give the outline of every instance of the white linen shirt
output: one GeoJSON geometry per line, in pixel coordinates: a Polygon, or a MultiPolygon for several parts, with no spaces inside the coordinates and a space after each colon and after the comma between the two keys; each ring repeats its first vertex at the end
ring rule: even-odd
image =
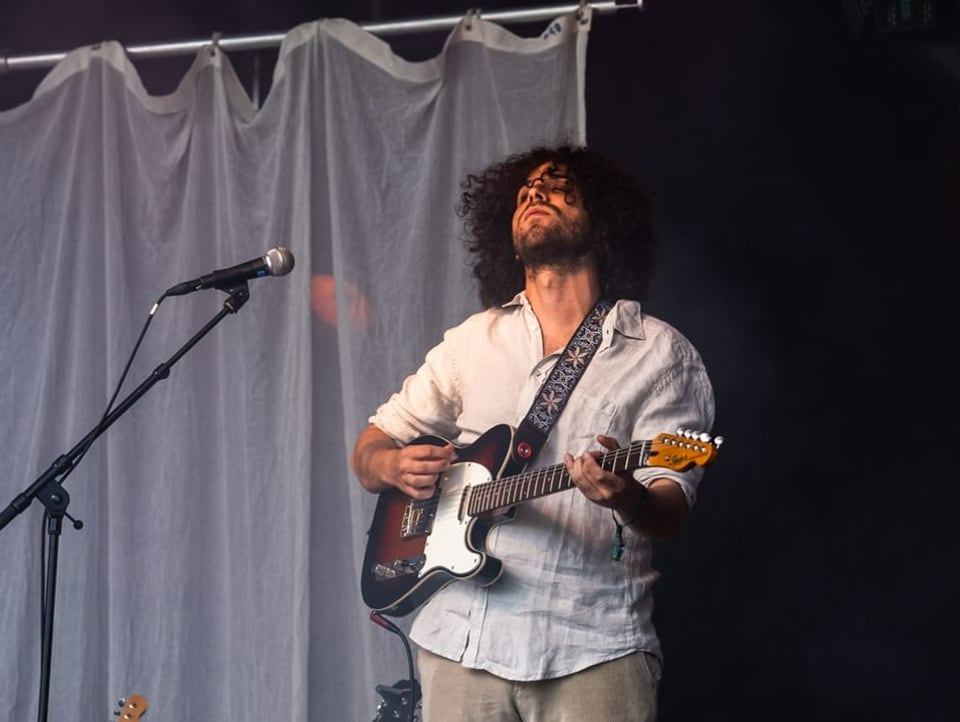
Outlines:
{"type": "MultiPolygon", "coordinates": [[[[658,576],[652,565],[652,541],[629,528],[623,530],[625,549],[621,561],[611,560],[614,525],[610,512],[573,489],[521,503],[514,519],[493,527],[486,538],[486,551],[503,562],[502,576],[486,587],[471,579],[456,581],[433,595],[419,610],[410,630],[411,640],[428,651],[510,680],[527,681],[560,677],[641,650],[660,655],[660,645],[652,621],[652,588],[658,576]]],[[[618,301],[605,318],[601,343],[530,469],[560,463],[566,451],[576,455],[599,448],[597,433],[613,437],[623,445],[685,428],[710,432],[714,418],[713,390],[698,351],[671,325],[643,313],[635,301],[618,301]]],[[[460,446],[469,445],[490,427],[505,423],[518,427],[560,354],[543,355],[541,328],[523,292],[503,307],[479,312],[445,333],[442,341],[427,353],[423,365],[403,382],[402,389],[377,409],[369,421],[403,444],[425,434],[441,435],[460,446]]],[[[665,476],[679,484],[692,507],[703,469],[698,467],[683,474],[660,468],[644,468],[633,473],[644,484],[665,476]]]]}

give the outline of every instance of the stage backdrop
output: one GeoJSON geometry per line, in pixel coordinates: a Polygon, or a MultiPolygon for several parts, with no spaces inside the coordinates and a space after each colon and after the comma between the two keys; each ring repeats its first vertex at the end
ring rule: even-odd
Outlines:
{"type": "MultiPolygon", "coordinates": [[[[584,71],[590,15],[563,16],[526,38],[469,15],[450,35],[440,55],[420,63],[397,57],[386,43],[346,20],[325,20],[296,27],[284,39],[269,96],[255,108],[219,47],[204,48],[174,94],[151,97],[119,43],[77,49],[51,71],[28,104],[0,113],[0,449],[0,511],[28,490],[98,425],[154,303],[174,284],[287,247],[297,262],[289,276],[251,280],[249,302],[226,316],[181,357],[181,349],[223,309],[229,296],[214,289],[162,300],[113,407],[145,386],[148,390],[99,437],[62,483],[82,531],[65,521],[59,542],[49,719],[96,722],[109,719],[119,696],[145,695],[151,720],[373,720],[380,697],[375,687],[408,677],[402,639],[371,622],[359,594],[359,569],[376,497],[363,493],[347,467],[353,441],[374,409],[412,370],[445,328],[479,307],[455,210],[463,174],[534,144],[585,138],[584,71]]],[[[40,693],[43,570],[51,540],[39,498],[0,529],[0,720],[36,720],[40,693]]]]}

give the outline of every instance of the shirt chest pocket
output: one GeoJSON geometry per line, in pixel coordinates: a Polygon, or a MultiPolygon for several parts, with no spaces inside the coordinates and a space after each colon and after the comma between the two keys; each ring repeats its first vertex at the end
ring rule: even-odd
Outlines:
{"type": "Polygon", "coordinates": [[[600,448],[596,435],[601,434],[617,439],[623,447],[631,441],[629,437],[632,420],[624,418],[618,412],[618,407],[615,403],[585,394],[572,393],[566,406],[558,418],[552,435],[558,443],[560,453],[568,452],[577,455],[600,448]]]}

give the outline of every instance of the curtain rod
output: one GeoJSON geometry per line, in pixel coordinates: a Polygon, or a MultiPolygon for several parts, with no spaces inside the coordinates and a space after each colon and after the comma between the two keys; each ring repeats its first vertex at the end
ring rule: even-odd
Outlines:
{"type": "MultiPolygon", "coordinates": [[[[558,15],[575,11],[588,4],[594,12],[609,13],[627,9],[642,9],[643,0],[615,0],[604,2],[578,3],[512,10],[484,12],[475,10],[469,12],[486,20],[505,24],[549,20],[558,15]]],[[[464,15],[445,15],[415,19],[361,24],[362,28],[375,35],[386,36],[447,29],[453,28],[463,19],[464,15]]],[[[212,42],[211,38],[132,45],[124,49],[130,57],[164,57],[193,54],[212,42]]],[[[218,33],[213,36],[224,51],[234,50],[241,51],[278,47],[287,33],[250,34],[227,37],[218,33]]],[[[66,52],[47,53],[11,56],[0,56],[0,75],[14,70],[50,67],[64,59],[66,52]]]]}

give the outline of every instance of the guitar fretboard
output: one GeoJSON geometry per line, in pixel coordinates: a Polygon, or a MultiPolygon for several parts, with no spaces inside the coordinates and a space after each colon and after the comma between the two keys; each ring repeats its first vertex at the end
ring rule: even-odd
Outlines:
{"type": "MultiPolygon", "coordinates": [[[[465,505],[467,515],[473,516],[528,500],[567,490],[573,487],[573,482],[564,465],[559,464],[468,487],[465,491],[465,505]]],[[[599,465],[605,470],[617,473],[639,468],[646,464],[651,445],[651,441],[640,441],[623,448],[606,453],[598,459],[599,465]]]]}

